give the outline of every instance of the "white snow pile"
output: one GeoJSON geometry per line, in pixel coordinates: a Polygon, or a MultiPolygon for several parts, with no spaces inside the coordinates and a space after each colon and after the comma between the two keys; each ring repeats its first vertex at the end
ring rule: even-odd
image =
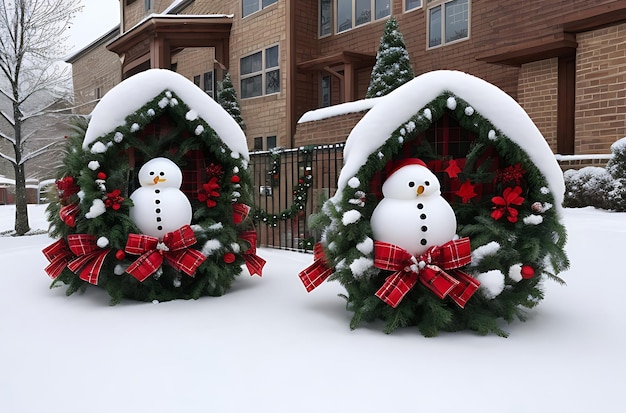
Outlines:
{"type": "MultiPolygon", "coordinates": [[[[123,81],[108,92],[100,101],[91,114],[91,120],[83,142],[83,148],[87,150],[96,139],[111,132],[116,128],[125,124],[126,117],[135,112],[166,90],[174,92],[193,112],[188,116],[196,115],[201,118],[214,129],[225,144],[235,153],[247,160],[249,159],[246,137],[236,121],[216,102],[189,80],[177,73],[163,69],[151,69],[135,75],[123,81]]],[[[166,101],[162,102],[164,106],[178,104],[171,96],[166,101]]]]}

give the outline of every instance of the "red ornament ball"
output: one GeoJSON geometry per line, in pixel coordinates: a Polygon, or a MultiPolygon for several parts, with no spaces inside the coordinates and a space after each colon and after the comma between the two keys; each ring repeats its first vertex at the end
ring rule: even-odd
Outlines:
{"type": "Polygon", "coordinates": [[[115,255],[116,259],[121,261],[122,260],[125,258],[125,251],[120,249],[119,251],[118,249],[115,255]]]}
{"type": "Polygon", "coordinates": [[[231,182],[236,184],[240,182],[240,177],[236,175],[233,175],[231,178],[231,182]]]}
{"type": "Polygon", "coordinates": [[[535,272],[533,268],[531,266],[527,265],[523,265],[521,269],[521,275],[523,279],[528,279],[532,278],[535,274],[535,272]]]}
{"type": "Polygon", "coordinates": [[[100,172],[97,174],[97,178],[101,180],[105,180],[107,177],[107,176],[104,172],[100,172]]]}
{"type": "Polygon", "coordinates": [[[235,260],[235,254],[229,252],[225,254],[224,255],[223,259],[225,263],[230,264],[234,262],[235,260]]]}

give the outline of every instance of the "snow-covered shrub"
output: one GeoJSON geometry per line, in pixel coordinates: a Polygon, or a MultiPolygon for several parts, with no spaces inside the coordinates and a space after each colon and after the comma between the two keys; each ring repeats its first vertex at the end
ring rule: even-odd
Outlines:
{"type": "Polygon", "coordinates": [[[582,207],[591,206],[609,210],[626,211],[626,138],[622,138],[614,143],[611,147],[613,157],[607,164],[606,168],[598,167],[585,167],[578,170],[569,170],[564,173],[564,177],[566,188],[564,207],[582,207]]]}

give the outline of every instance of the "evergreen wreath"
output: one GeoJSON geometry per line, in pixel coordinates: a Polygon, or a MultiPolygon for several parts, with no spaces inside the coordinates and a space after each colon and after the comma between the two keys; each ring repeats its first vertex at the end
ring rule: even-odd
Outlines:
{"type": "Polygon", "coordinates": [[[58,199],[50,203],[47,210],[51,236],[59,239],[56,251],[47,255],[52,267],[58,266],[52,285],[67,284],[67,295],[86,288],[89,282],[105,289],[111,297],[112,304],[119,303],[123,297],[144,301],[198,298],[202,296],[220,296],[226,292],[246,261],[246,254],[255,257],[255,235],[251,236],[253,225],[247,216],[246,204],[251,205],[251,182],[247,169],[247,161],[238,154],[234,154],[206,121],[199,117],[173,91],[165,90],[138,110],[127,116],[125,124],[96,139],[86,150],[82,148],[87,125],[84,121],[74,122],[75,133],[68,139],[63,166],[59,169],[57,183],[58,199]],[[137,185],[136,175],[141,165],[131,165],[128,158],[130,153],[137,159],[147,160],[157,157],[167,157],[183,169],[198,157],[205,159],[206,169],[200,173],[205,181],[192,191],[196,196],[190,200],[193,212],[192,227],[197,242],[191,247],[205,254],[206,259],[190,277],[165,264],[153,275],[141,282],[124,271],[137,257],[127,255],[124,250],[129,234],[141,234],[129,217],[130,195],[137,185]],[[83,269],[68,269],[68,263],[74,258],[63,243],[73,234],[86,234],[97,244],[101,267],[89,277],[79,275],[83,269]],[[150,126],[164,121],[170,129],[163,133],[151,133],[150,126]]]}
{"type": "Polygon", "coordinates": [[[401,327],[416,326],[424,336],[436,336],[441,331],[473,330],[481,334],[494,333],[501,336],[509,335],[501,327],[501,321],[525,320],[525,310],[535,307],[543,298],[541,283],[545,277],[563,284],[558,274],[570,266],[564,248],[567,233],[560,221],[545,177],[521,147],[509,139],[488,120],[475,111],[468,102],[446,91],[428,104],[394,132],[367,160],[338,196],[330,199],[323,205],[322,212],[311,219],[311,226],[324,231],[313,266],[321,267],[319,279],[337,280],[346,288],[347,309],[354,313],[350,325],[353,330],[362,323],[382,319],[385,323],[384,332],[389,333],[401,327]],[[390,165],[406,156],[406,147],[412,147],[410,155],[426,162],[434,160],[448,162],[447,174],[459,184],[451,203],[457,218],[457,234],[471,240],[472,264],[462,269],[473,275],[488,274],[494,271],[500,272],[506,282],[501,291],[478,290],[462,309],[447,299],[441,299],[418,282],[394,309],[374,295],[391,272],[373,267],[372,232],[369,219],[379,199],[375,193],[390,165]],[[464,130],[474,133],[476,137],[469,150],[462,168],[452,159],[443,159],[426,140],[417,143],[417,138],[445,114],[456,120],[464,130]]]}
{"type": "MultiPolygon", "coordinates": [[[[305,170],[304,174],[298,177],[297,183],[295,184],[292,192],[293,200],[292,204],[287,208],[277,213],[271,213],[261,208],[255,208],[252,215],[253,221],[262,223],[269,227],[278,227],[278,221],[291,219],[304,211],[308,200],[308,193],[313,181],[313,176],[311,172],[305,170]]],[[[271,169],[267,173],[271,182],[275,182],[276,186],[280,184],[281,150],[271,150],[270,152],[272,165],[271,169]]],[[[297,156],[300,160],[300,156],[309,157],[313,149],[313,146],[303,146],[298,149],[297,156]]]]}

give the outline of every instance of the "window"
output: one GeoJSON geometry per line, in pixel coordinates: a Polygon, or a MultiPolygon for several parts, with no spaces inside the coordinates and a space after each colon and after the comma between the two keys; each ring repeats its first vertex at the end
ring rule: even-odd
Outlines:
{"type": "Polygon", "coordinates": [[[319,24],[319,36],[321,37],[332,34],[332,5],[331,0],[320,0],[319,5],[319,17],[320,15],[319,24]]]}
{"type": "MultiPolygon", "coordinates": [[[[381,19],[390,15],[391,0],[335,0],[335,13],[336,17],[335,22],[335,31],[339,33],[370,22],[373,20],[381,19]]],[[[330,1],[320,0],[320,36],[331,34],[330,29],[330,16],[331,10],[330,1]]]]}
{"type": "Polygon", "coordinates": [[[127,6],[135,2],[135,0],[126,0],[126,4],[127,6]]]}
{"type": "Polygon", "coordinates": [[[266,139],[267,148],[265,149],[269,150],[275,148],[276,148],[277,143],[277,139],[276,136],[268,136],[266,139]]]}
{"type": "Polygon", "coordinates": [[[253,141],[253,151],[258,151],[269,150],[277,147],[277,138],[274,134],[273,136],[267,136],[266,138],[260,137],[255,137],[253,141]],[[265,146],[264,144],[265,141],[265,146]]]}
{"type": "Polygon", "coordinates": [[[147,12],[153,9],[153,0],[145,0],[145,11],[147,12]]]}
{"type": "Polygon", "coordinates": [[[434,47],[464,39],[469,38],[469,0],[435,1],[431,3],[440,3],[428,9],[428,47],[434,47]]]}
{"type": "Polygon", "coordinates": [[[255,136],[254,141],[253,151],[262,151],[263,149],[263,138],[261,137],[256,137],[255,136]]]}
{"type": "Polygon", "coordinates": [[[280,76],[278,46],[274,46],[242,58],[240,62],[241,84],[241,94],[242,98],[248,98],[271,94],[280,92],[280,76]]]}
{"type": "Polygon", "coordinates": [[[205,72],[203,76],[204,85],[204,89],[205,93],[206,93],[213,98],[215,98],[214,91],[214,76],[213,71],[209,71],[211,72],[205,72]]]}
{"type": "Polygon", "coordinates": [[[95,90],[95,97],[97,100],[101,99],[102,95],[101,97],[101,88],[99,87],[98,86],[95,90]]]}
{"type": "Polygon", "coordinates": [[[329,107],[331,104],[331,75],[326,75],[321,77],[321,98],[320,107],[329,107]]]}
{"type": "Polygon", "coordinates": [[[196,86],[200,87],[200,82],[201,78],[200,75],[196,75],[195,77],[194,75],[193,81],[196,86]]]}
{"type": "Polygon", "coordinates": [[[277,2],[277,0],[242,0],[242,16],[245,17],[277,2]]]}
{"type": "Polygon", "coordinates": [[[405,11],[407,11],[419,8],[422,6],[422,1],[420,0],[405,0],[404,12],[405,11]]]}

